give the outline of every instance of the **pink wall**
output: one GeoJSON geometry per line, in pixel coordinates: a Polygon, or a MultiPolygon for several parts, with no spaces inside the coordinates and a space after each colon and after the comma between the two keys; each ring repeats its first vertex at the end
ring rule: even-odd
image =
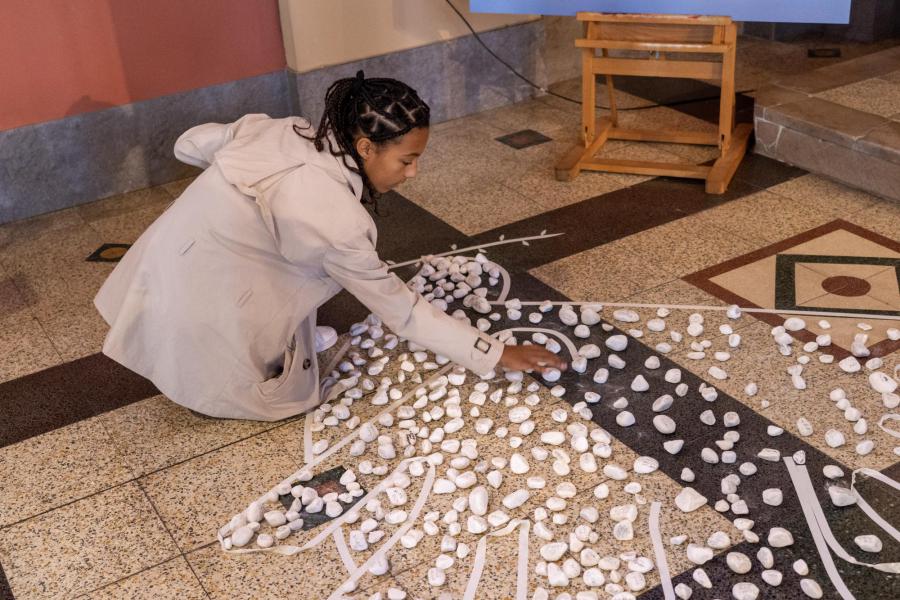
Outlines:
{"type": "Polygon", "coordinates": [[[0,0],[0,130],[3,130],[275,71],[285,67],[285,55],[281,36],[277,0],[0,0]]]}

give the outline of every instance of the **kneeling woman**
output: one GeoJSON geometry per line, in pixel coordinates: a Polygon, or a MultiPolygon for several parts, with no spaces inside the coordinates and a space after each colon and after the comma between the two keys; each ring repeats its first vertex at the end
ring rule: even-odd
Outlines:
{"type": "Polygon", "coordinates": [[[141,236],[102,286],[94,302],[110,328],[103,350],[109,357],[151,380],[170,399],[193,410],[215,417],[276,420],[308,411],[320,403],[315,345],[317,308],[343,288],[353,294],[394,332],[483,375],[497,366],[519,370],[566,367],[556,356],[536,346],[507,346],[438,310],[389,272],[375,251],[376,226],[362,202],[413,177],[429,135],[429,108],[411,88],[393,79],[365,79],[360,71],[356,77],[337,81],[327,91],[325,113],[317,130],[302,118],[272,119],[264,115],[248,115],[230,125],[208,124],[189,129],[176,143],[175,154],[182,161],[206,169],[141,236]]]}

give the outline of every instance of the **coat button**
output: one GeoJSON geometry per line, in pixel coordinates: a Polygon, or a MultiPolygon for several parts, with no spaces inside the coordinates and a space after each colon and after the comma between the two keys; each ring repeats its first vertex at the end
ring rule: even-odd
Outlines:
{"type": "Polygon", "coordinates": [[[306,360],[305,358],[302,364],[302,368],[305,370],[309,369],[311,365],[311,361],[308,357],[306,360]]]}

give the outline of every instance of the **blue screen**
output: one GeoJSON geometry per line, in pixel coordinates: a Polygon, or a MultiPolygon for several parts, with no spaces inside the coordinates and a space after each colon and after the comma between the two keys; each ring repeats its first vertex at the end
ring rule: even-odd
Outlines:
{"type": "Polygon", "coordinates": [[[470,0],[470,9],[474,12],[562,15],[574,16],[578,11],[597,12],[610,12],[730,16],[737,21],[751,21],[846,24],[849,20],[851,0],[470,0]]]}

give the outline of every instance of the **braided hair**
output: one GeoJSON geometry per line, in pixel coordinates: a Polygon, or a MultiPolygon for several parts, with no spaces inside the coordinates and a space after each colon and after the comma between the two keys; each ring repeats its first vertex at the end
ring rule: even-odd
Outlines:
{"type": "Polygon", "coordinates": [[[304,135],[298,127],[294,127],[297,134],[313,142],[317,151],[323,151],[327,140],[330,154],[342,159],[347,168],[361,176],[364,185],[363,204],[378,199],[379,194],[372,185],[362,167],[363,162],[355,146],[355,140],[360,137],[367,137],[378,146],[399,138],[415,128],[429,126],[430,108],[410,86],[397,80],[388,78],[365,78],[364,73],[361,69],[355,77],[339,79],[328,88],[325,98],[325,110],[315,135],[311,137],[304,135]],[[338,147],[334,148],[328,136],[329,132],[333,134],[338,147]]]}

